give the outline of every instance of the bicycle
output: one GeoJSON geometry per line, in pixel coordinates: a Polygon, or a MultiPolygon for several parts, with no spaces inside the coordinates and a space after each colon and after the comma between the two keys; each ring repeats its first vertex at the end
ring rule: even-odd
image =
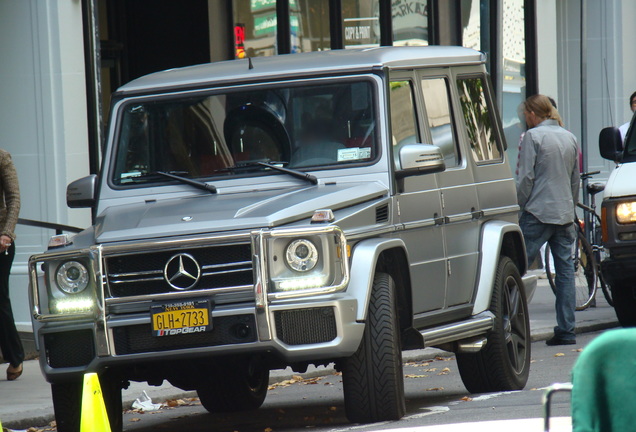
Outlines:
{"type": "MultiPolygon", "coordinates": [[[[575,224],[577,235],[577,240],[573,255],[575,271],[576,301],[576,311],[583,310],[594,304],[598,285],[599,285],[609,305],[613,307],[613,300],[609,289],[602,275],[600,265],[604,251],[601,241],[601,224],[600,217],[596,212],[595,195],[604,190],[605,185],[601,183],[587,183],[586,191],[590,198],[590,206],[578,202],[577,207],[583,210],[584,215],[583,222],[577,218],[575,224]]],[[[552,290],[556,295],[556,288],[550,262],[550,248],[547,244],[544,259],[546,275],[552,290]]],[[[581,173],[581,179],[586,180],[599,173],[600,171],[581,173]]]]}

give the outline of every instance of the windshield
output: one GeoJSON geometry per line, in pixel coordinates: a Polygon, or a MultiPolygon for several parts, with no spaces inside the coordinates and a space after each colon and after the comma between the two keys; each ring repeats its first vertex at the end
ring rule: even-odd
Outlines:
{"type": "Polygon", "coordinates": [[[309,168],[358,163],[371,160],[376,156],[376,123],[374,119],[374,95],[370,81],[343,81],[336,84],[321,84],[262,89],[247,89],[194,96],[190,95],[145,102],[130,102],[123,107],[120,119],[119,138],[112,180],[118,186],[165,181],[165,177],[154,175],[158,172],[167,172],[190,178],[206,178],[243,175],[257,171],[276,172],[256,162],[267,162],[291,169],[303,170],[309,168]]]}

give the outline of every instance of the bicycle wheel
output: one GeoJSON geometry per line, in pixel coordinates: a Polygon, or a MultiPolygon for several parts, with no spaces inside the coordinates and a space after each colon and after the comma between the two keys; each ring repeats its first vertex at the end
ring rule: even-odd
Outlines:
{"type": "MultiPolygon", "coordinates": [[[[590,306],[595,297],[597,286],[597,273],[598,267],[594,258],[593,251],[589,243],[581,232],[577,230],[577,237],[576,248],[573,255],[574,263],[576,298],[576,311],[583,310],[590,306]]],[[[544,265],[546,272],[546,276],[553,291],[556,295],[556,289],[553,270],[552,270],[549,257],[551,253],[549,245],[546,245],[544,265]]]]}
{"type": "Polygon", "coordinates": [[[592,250],[593,248],[597,269],[597,275],[603,295],[610,306],[614,305],[611,289],[604,279],[602,272],[600,263],[607,256],[603,246],[600,246],[602,237],[601,232],[601,218],[594,212],[595,221],[594,230],[592,238],[593,243],[592,250]]]}
{"type": "Polygon", "coordinates": [[[613,298],[612,295],[611,290],[609,286],[605,281],[599,267],[598,277],[603,294],[607,302],[610,306],[614,306],[613,298]]]}

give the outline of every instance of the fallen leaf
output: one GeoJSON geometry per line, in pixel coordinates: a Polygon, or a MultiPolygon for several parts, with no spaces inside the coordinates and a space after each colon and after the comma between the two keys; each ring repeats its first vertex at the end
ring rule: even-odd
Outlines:
{"type": "Polygon", "coordinates": [[[424,378],[430,376],[428,375],[421,375],[411,374],[407,374],[406,373],[405,378],[424,378]]]}
{"type": "Polygon", "coordinates": [[[448,375],[450,372],[450,368],[443,368],[441,372],[436,375],[448,375]]]}
{"type": "Polygon", "coordinates": [[[581,348],[577,348],[579,349],[572,349],[572,352],[582,352],[583,349],[581,348]]]}
{"type": "Polygon", "coordinates": [[[437,368],[431,368],[423,370],[425,372],[436,372],[437,370],[437,368]]]}
{"type": "Polygon", "coordinates": [[[337,411],[338,409],[337,407],[333,406],[329,408],[329,411],[337,411]]]}
{"type": "Polygon", "coordinates": [[[463,397],[459,400],[466,401],[472,401],[473,399],[473,398],[466,396],[464,397],[463,397]]]}
{"type": "Polygon", "coordinates": [[[272,432],[273,430],[274,429],[268,427],[264,429],[264,432],[272,432]]]}
{"type": "Polygon", "coordinates": [[[142,420],[139,418],[132,418],[131,417],[130,422],[138,422],[142,420]]]}
{"type": "Polygon", "coordinates": [[[562,357],[566,355],[563,353],[557,353],[553,356],[556,357],[562,357]]]}

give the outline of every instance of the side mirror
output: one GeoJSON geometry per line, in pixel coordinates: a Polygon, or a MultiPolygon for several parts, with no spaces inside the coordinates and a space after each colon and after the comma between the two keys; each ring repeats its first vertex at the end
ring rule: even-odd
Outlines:
{"type": "Polygon", "coordinates": [[[68,207],[73,208],[92,208],[96,202],[96,195],[97,175],[93,174],[74,181],[67,186],[66,198],[68,207]]]}
{"type": "Polygon", "coordinates": [[[428,144],[409,144],[400,148],[399,155],[401,170],[396,172],[397,178],[403,178],[409,176],[419,175],[440,172],[445,170],[445,164],[443,155],[439,147],[428,144]]]}
{"type": "Polygon", "coordinates": [[[623,144],[621,135],[619,129],[615,127],[609,127],[602,129],[599,135],[599,148],[601,156],[606,159],[618,162],[622,159],[623,144]]]}

